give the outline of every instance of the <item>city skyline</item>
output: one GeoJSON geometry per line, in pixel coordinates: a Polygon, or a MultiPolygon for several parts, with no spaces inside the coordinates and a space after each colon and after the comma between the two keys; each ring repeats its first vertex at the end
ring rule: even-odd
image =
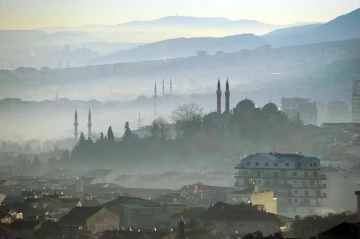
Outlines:
{"type": "Polygon", "coordinates": [[[176,0],[170,2],[163,0],[144,0],[130,1],[126,0],[120,1],[108,0],[106,5],[97,0],[80,1],[58,0],[53,0],[45,1],[39,0],[27,1],[23,0],[14,1],[0,0],[0,10],[3,20],[0,24],[0,29],[14,30],[23,29],[33,29],[49,27],[76,27],[91,24],[102,24],[113,25],[136,20],[143,21],[152,20],[168,16],[218,17],[226,18],[233,20],[250,19],[276,25],[282,25],[303,22],[326,22],[338,16],[352,11],[360,7],[360,0],[349,0],[345,2],[337,0],[333,0],[327,1],[323,0],[313,1],[308,0],[304,1],[296,0],[292,1],[282,0],[272,1],[258,0],[252,1],[246,0],[241,2],[233,0],[213,0],[207,1],[205,6],[204,1],[176,0]]]}

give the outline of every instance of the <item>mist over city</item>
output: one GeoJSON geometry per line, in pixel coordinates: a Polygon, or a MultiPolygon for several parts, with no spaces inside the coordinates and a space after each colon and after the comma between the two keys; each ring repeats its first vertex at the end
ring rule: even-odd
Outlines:
{"type": "Polygon", "coordinates": [[[11,1],[0,0],[0,210],[0,238],[42,239],[81,238],[103,239],[152,238],[186,239],[225,238],[259,239],[264,238],[359,238],[360,204],[360,2],[356,0],[302,0],[250,1],[222,0],[197,1],[183,0],[84,1],[56,0],[11,1]]]}

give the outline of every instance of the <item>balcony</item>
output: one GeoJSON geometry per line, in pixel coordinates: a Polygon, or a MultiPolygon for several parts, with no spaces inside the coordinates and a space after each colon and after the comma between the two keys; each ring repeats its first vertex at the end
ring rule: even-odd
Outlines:
{"type": "Polygon", "coordinates": [[[244,165],[240,164],[236,164],[235,167],[235,169],[238,169],[245,168],[244,165]]]}

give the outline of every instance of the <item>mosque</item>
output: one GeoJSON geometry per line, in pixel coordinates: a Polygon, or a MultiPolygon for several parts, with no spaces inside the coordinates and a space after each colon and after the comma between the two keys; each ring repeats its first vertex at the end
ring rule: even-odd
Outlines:
{"type": "Polygon", "coordinates": [[[250,121],[254,121],[275,120],[281,116],[281,112],[277,106],[277,105],[271,102],[267,103],[263,108],[258,107],[253,101],[247,98],[238,102],[236,106],[230,111],[230,92],[228,80],[226,81],[225,100],[225,111],[222,112],[221,105],[222,94],[220,80],[219,78],[217,85],[216,95],[217,99],[217,110],[208,114],[204,116],[204,126],[214,128],[225,128],[231,121],[234,123],[239,122],[250,121]]]}

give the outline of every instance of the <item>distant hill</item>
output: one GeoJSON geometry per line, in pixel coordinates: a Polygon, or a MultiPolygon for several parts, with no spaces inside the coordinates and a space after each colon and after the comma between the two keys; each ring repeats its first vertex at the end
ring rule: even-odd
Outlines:
{"type": "Polygon", "coordinates": [[[272,44],[277,45],[293,45],[310,44],[320,42],[336,41],[349,39],[360,38],[360,9],[358,9],[349,13],[338,17],[324,24],[318,25],[313,25],[303,26],[299,28],[292,28],[276,30],[264,36],[264,38],[271,42],[272,44]]]}
{"type": "Polygon", "coordinates": [[[320,23],[312,23],[314,24],[309,24],[298,26],[289,27],[283,28],[278,29],[271,32],[262,36],[264,39],[269,40],[274,40],[283,38],[302,33],[307,32],[316,28],[321,25],[323,25],[320,23]]]}
{"type": "Polygon", "coordinates": [[[231,52],[238,51],[242,49],[252,49],[266,44],[265,40],[262,38],[253,34],[240,34],[242,35],[237,35],[220,38],[207,37],[193,38],[181,38],[171,39],[143,45],[133,49],[122,51],[103,57],[94,60],[90,63],[105,63],[127,61],[137,61],[161,59],[166,59],[178,57],[186,57],[191,55],[195,55],[197,51],[207,51],[210,55],[218,51],[231,52]]]}
{"type": "Polygon", "coordinates": [[[226,18],[206,18],[186,16],[168,16],[159,19],[148,21],[134,21],[121,24],[117,25],[120,26],[143,27],[147,27],[151,26],[156,27],[182,26],[195,27],[213,27],[211,28],[220,27],[240,27],[244,28],[265,27],[270,27],[270,25],[259,21],[251,20],[246,19],[233,21],[226,18]]]}
{"type": "Polygon", "coordinates": [[[6,30],[0,30],[0,48],[13,47],[22,47],[45,46],[62,45],[89,42],[97,42],[101,40],[101,39],[90,34],[83,32],[60,32],[48,34],[41,31],[35,30],[16,30],[12,31],[6,30]]]}

